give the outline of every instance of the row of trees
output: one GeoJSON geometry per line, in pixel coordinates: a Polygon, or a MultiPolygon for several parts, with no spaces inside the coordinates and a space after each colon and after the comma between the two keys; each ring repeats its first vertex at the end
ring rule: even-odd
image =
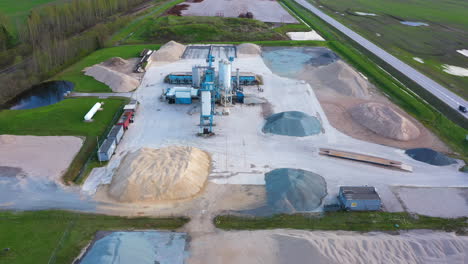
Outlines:
{"type": "Polygon", "coordinates": [[[71,1],[37,8],[31,11],[23,27],[18,26],[16,36],[12,35],[5,16],[0,15],[0,104],[12,97],[54,74],[61,69],[93,51],[104,46],[107,39],[120,28],[129,21],[130,17],[120,15],[131,10],[140,4],[149,0],[73,0],[71,1]]]}

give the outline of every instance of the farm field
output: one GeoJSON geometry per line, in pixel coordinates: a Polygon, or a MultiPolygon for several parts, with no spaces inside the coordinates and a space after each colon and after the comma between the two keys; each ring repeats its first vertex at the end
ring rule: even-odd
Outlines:
{"type": "Polygon", "coordinates": [[[375,1],[365,0],[352,1],[336,0],[311,0],[310,2],[338,20],[422,72],[466,99],[468,95],[466,87],[468,83],[468,78],[449,74],[443,71],[444,64],[468,68],[468,58],[456,51],[465,49],[468,42],[468,19],[465,11],[468,7],[468,3],[462,0],[444,1],[431,0],[427,1],[416,0],[404,1],[387,1],[379,0],[375,1]],[[410,26],[401,24],[405,21],[418,22],[428,24],[420,26],[410,26]]]}
{"type": "Polygon", "coordinates": [[[135,32],[125,42],[129,44],[136,43],[164,43],[171,40],[186,43],[206,41],[251,41],[274,40],[288,40],[282,27],[291,31],[304,31],[309,28],[301,24],[296,24],[292,26],[285,25],[280,27],[273,28],[271,24],[255,20],[236,18],[206,17],[191,17],[169,16],[159,17],[147,18],[135,32]]]}

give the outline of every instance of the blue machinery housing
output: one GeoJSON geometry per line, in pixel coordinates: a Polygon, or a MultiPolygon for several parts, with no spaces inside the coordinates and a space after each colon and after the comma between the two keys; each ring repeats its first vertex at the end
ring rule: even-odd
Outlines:
{"type": "Polygon", "coordinates": [[[347,210],[354,211],[376,211],[381,209],[381,200],[374,187],[362,186],[342,186],[339,190],[338,200],[340,201],[342,207],[347,210]]]}
{"type": "MultiPolygon", "coordinates": [[[[193,83],[192,78],[192,74],[191,72],[187,72],[185,73],[172,73],[168,75],[165,79],[165,83],[184,85],[190,85],[193,83]]],[[[255,85],[259,84],[259,80],[258,82],[256,75],[249,75],[241,74],[239,77],[239,81],[240,85],[250,86],[251,85],[255,85]]],[[[237,79],[236,74],[232,74],[231,78],[233,83],[236,83],[237,79]]]]}

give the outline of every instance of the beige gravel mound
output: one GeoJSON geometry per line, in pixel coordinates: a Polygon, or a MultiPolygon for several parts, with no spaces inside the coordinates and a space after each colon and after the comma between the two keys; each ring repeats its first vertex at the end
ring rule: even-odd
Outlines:
{"type": "Polygon", "coordinates": [[[111,88],[113,92],[129,92],[136,89],[139,86],[140,82],[135,78],[126,74],[119,72],[99,64],[90,67],[85,69],[85,75],[90,76],[101,82],[106,84],[111,88]]]}
{"type": "Polygon", "coordinates": [[[159,149],[142,148],[125,156],[118,169],[112,179],[109,189],[109,195],[113,198],[121,202],[147,202],[176,200],[189,198],[195,195],[201,191],[205,184],[210,170],[210,158],[207,153],[197,148],[181,146],[173,146],[159,149]]]}
{"type": "Polygon", "coordinates": [[[385,137],[403,141],[408,141],[419,137],[420,131],[416,125],[389,106],[377,103],[371,102],[360,104],[350,109],[350,113],[354,121],[380,135],[385,137]]]}
{"type": "Polygon", "coordinates": [[[350,66],[344,62],[339,60],[330,64],[306,71],[299,78],[310,81],[315,84],[319,84],[318,88],[329,89],[338,94],[360,98],[367,98],[369,95],[369,90],[370,86],[369,82],[350,66]]]}
{"type": "Polygon", "coordinates": [[[237,51],[238,57],[242,57],[257,56],[261,54],[261,47],[255,44],[249,43],[244,43],[237,46],[237,51]]]}
{"type": "Polygon", "coordinates": [[[186,48],[186,46],[182,44],[178,43],[174,41],[171,41],[160,47],[160,49],[155,52],[151,55],[151,61],[158,62],[173,62],[179,60],[182,56],[186,48]]]}
{"type": "Polygon", "coordinates": [[[102,63],[104,66],[113,67],[117,67],[127,65],[128,63],[127,61],[119,57],[113,57],[102,63]]]}

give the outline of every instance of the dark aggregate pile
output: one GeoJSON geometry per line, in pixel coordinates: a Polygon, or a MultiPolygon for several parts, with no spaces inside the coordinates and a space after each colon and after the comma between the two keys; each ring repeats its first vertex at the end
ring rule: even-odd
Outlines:
{"type": "Polygon", "coordinates": [[[272,115],[266,119],[266,122],[262,130],[265,133],[269,133],[281,135],[301,137],[318,134],[321,132],[322,128],[320,121],[316,117],[310,116],[302,112],[296,111],[290,111],[286,112],[283,112],[272,115]]]}
{"type": "Polygon", "coordinates": [[[406,154],[412,158],[416,160],[437,166],[444,166],[458,163],[455,159],[448,157],[447,156],[443,154],[428,148],[415,148],[413,149],[409,149],[405,151],[406,154]]]}
{"type": "Polygon", "coordinates": [[[282,168],[280,169],[276,169],[265,174],[266,189],[268,206],[269,206],[271,210],[277,213],[290,213],[311,211],[319,207],[323,199],[327,194],[326,181],[320,175],[307,171],[299,169],[282,168]]]}

